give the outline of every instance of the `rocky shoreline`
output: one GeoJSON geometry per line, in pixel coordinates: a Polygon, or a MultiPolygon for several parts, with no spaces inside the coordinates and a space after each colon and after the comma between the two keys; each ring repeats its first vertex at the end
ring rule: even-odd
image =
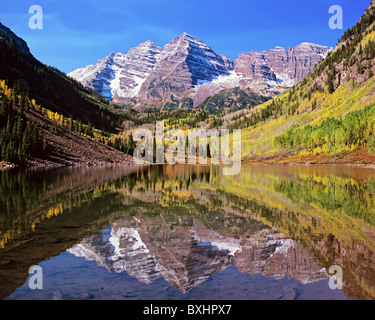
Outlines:
{"type": "Polygon", "coordinates": [[[0,170],[13,168],[17,166],[16,165],[12,163],[8,163],[0,162],[0,170]]]}
{"type": "Polygon", "coordinates": [[[37,163],[20,164],[6,163],[0,163],[0,170],[3,170],[15,168],[46,168],[79,167],[103,167],[124,166],[140,166],[134,163],[100,163],[57,163],[47,162],[43,163],[39,162],[37,163]]]}

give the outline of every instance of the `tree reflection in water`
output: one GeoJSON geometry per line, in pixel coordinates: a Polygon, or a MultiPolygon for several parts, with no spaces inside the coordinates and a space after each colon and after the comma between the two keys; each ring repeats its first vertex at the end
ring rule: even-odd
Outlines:
{"type": "MultiPolygon", "coordinates": [[[[244,166],[239,176],[223,176],[219,167],[209,166],[173,166],[127,167],[68,168],[44,170],[0,171],[0,266],[1,298],[8,297],[27,280],[29,267],[68,252],[77,257],[82,257],[115,274],[126,274],[149,286],[162,279],[182,293],[187,293],[203,285],[219,271],[230,270],[234,265],[240,273],[281,279],[288,278],[303,284],[311,284],[329,278],[328,270],[331,265],[342,265],[344,275],[343,292],[350,299],[375,299],[374,258],[374,210],[375,170],[366,168],[323,166],[244,166]]],[[[295,292],[285,298],[299,298],[295,292]]]]}

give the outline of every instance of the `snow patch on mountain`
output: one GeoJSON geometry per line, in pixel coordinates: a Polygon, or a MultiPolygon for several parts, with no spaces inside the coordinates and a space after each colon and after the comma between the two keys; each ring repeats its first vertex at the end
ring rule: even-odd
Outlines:
{"type": "Polygon", "coordinates": [[[132,98],[137,95],[143,83],[154,67],[158,60],[157,58],[162,50],[151,41],[148,41],[135,48],[130,49],[127,54],[121,53],[112,53],[108,56],[99,60],[96,64],[90,65],[86,67],[78,69],[67,75],[83,84],[85,86],[95,90],[110,101],[114,98],[132,98]]]}
{"type": "Polygon", "coordinates": [[[233,70],[227,75],[225,76],[220,76],[213,80],[212,83],[213,84],[219,86],[223,88],[230,88],[238,86],[240,86],[240,82],[242,79],[243,78],[239,75],[233,70]]]}

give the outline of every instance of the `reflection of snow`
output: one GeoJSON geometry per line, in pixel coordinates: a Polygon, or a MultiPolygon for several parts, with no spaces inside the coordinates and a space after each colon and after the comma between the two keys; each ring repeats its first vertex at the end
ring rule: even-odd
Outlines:
{"type": "Polygon", "coordinates": [[[110,228],[106,228],[96,235],[86,239],[67,251],[78,257],[83,257],[87,260],[97,262],[98,266],[105,267],[109,272],[120,273],[125,272],[132,277],[143,283],[150,284],[159,278],[163,278],[182,292],[185,292],[205,282],[218,270],[224,270],[230,265],[234,263],[241,272],[269,276],[280,279],[287,275],[294,278],[302,283],[308,283],[327,278],[326,271],[314,263],[312,258],[301,246],[291,239],[286,239],[283,234],[266,229],[246,237],[235,237],[221,234],[206,227],[203,223],[196,219],[186,234],[174,231],[170,227],[162,228],[163,233],[156,237],[151,235],[152,229],[139,227],[142,222],[138,219],[137,228],[128,225],[112,223],[110,228]],[[186,241],[176,240],[179,236],[186,241]]]}
{"type": "Polygon", "coordinates": [[[271,245],[276,244],[276,249],[274,253],[269,257],[271,257],[277,253],[281,254],[286,256],[288,252],[289,248],[291,248],[295,246],[295,242],[293,240],[289,239],[281,239],[277,240],[271,240],[267,242],[267,245],[271,245]]]}
{"type": "MultiPolygon", "coordinates": [[[[115,250],[116,255],[121,255],[122,253],[121,254],[120,240],[124,240],[127,241],[132,244],[131,247],[127,247],[127,249],[133,251],[138,251],[136,252],[142,251],[142,253],[149,253],[149,251],[146,246],[143,242],[140,236],[138,231],[136,229],[132,228],[121,227],[116,231],[115,232],[112,228],[111,235],[109,241],[113,246],[115,250]]],[[[116,260],[115,258],[112,260],[116,260]]]]}
{"type": "Polygon", "coordinates": [[[238,252],[241,252],[242,250],[242,246],[238,244],[229,242],[229,243],[224,242],[220,241],[215,241],[211,243],[213,246],[218,248],[219,251],[228,251],[229,256],[230,255],[233,255],[238,252]]]}
{"type": "Polygon", "coordinates": [[[215,248],[219,251],[222,251],[230,255],[234,256],[235,253],[243,251],[242,250],[242,246],[236,243],[230,243],[226,237],[225,241],[215,240],[216,241],[204,242],[199,242],[198,241],[197,246],[211,246],[215,248]]]}
{"type": "Polygon", "coordinates": [[[242,251],[242,247],[240,243],[242,239],[237,239],[230,237],[225,237],[219,234],[214,231],[205,229],[201,223],[195,220],[195,226],[196,226],[194,235],[194,239],[198,241],[198,245],[211,245],[212,247],[216,247],[218,251],[223,251],[230,255],[234,256],[235,253],[242,251]]]}

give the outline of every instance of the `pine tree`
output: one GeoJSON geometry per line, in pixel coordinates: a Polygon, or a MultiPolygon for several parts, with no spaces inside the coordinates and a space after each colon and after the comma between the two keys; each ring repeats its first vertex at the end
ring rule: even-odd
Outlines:
{"type": "Polygon", "coordinates": [[[362,74],[364,73],[364,69],[360,60],[359,62],[358,60],[357,65],[357,72],[358,74],[362,74]]]}
{"type": "Polygon", "coordinates": [[[332,65],[328,74],[327,81],[328,91],[331,95],[335,90],[334,83],[335,73],[335,69],[332,65]]]}
{"type": "Polygon", "coordinates": [[[5,118],[8,110],[8,105],[7,107],[8,102],[6,97],[4,96],[1,103],[0,108],[0,117],[5,118]]]}
{"type": "Polygon", "coordinates": [[[47,145],[47,141],[44,137],[43,142],[42,149],[44,153],[46,152],[48,144],[47,145]]]}
{"type": "Polygon", "coordinates": [[[10,117],[8,115],[7,121],[5,133],[6,133],[6,138],[9,139],[11,138],[12,130],[12,129],[10,121],[10,117]]]}
{"type": "Polygon", "coordinates": [[[9,144],[11,143],[7,144],[6,149],[4,160],[7,162],[11,161],[11,144],[9,144]]]}

